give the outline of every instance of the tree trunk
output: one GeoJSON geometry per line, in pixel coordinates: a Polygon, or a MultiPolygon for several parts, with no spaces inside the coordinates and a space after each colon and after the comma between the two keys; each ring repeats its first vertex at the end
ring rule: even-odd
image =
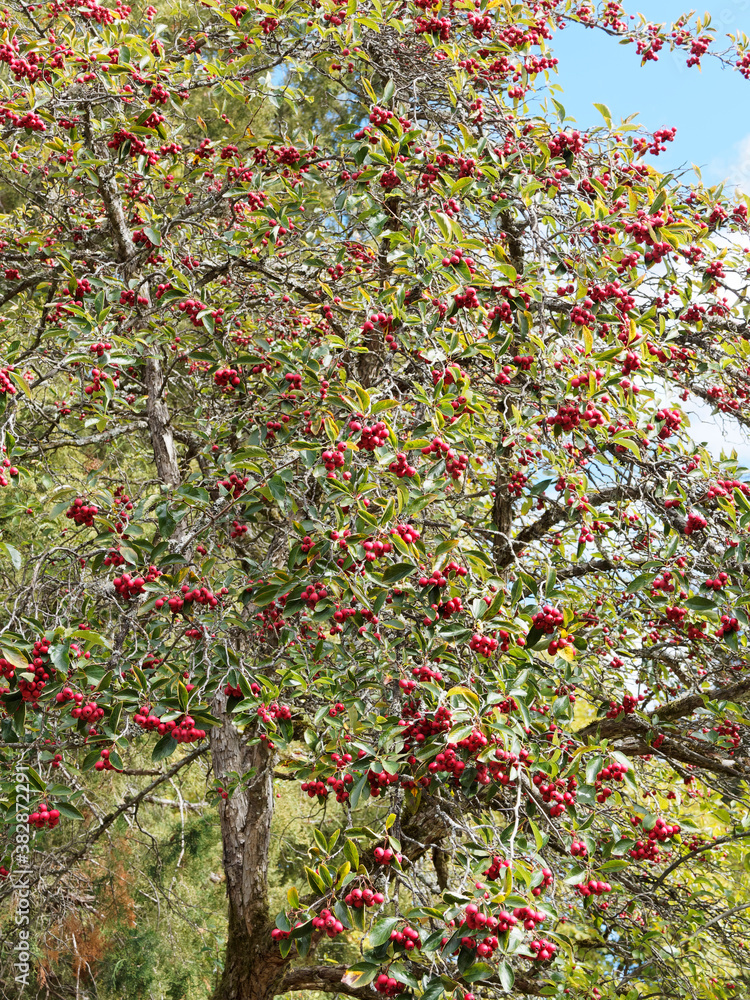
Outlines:
{"type": "Polygon", "coordinates": [[[287,963],[280,955],[278,947],[271,937],[273,925],[270,919],[268,897],[268,862],[274,801],[273,786],[274,755],[261,744],[247,746],[247,737],[238,731],[225,711],[222,697],[212,708],[223,723],[211,730],[211,747],[214,773],[219,780],[233,772],[243,776],[233,794],[222,803],[220,812],[224,867],[228,898],[228,930],[224,970],[214,994],[214,1000],[267,1000],[274,995],[287,963]]]}
{"type": "Polygon", "coordinates": [[[163,396],[164,386],[164,377],[160,360],[155,356],[147,359],[145,379],[148,393],[147,402],[147,418],[154,455],[155,463],[160,479],[166,484],[174,488],[180,485],[181,479],[169,412],[163,396]]]}

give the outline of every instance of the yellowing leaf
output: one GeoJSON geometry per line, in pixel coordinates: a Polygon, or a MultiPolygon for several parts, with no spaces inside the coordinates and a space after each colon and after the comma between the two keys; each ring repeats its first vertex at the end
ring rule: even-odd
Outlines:
{"type": "Polygon", "coordinates": [[[14,650],[4,647],[0,647],[0,654],[17,669],[24,670],[30,665],[23,655],[14,650]]]}

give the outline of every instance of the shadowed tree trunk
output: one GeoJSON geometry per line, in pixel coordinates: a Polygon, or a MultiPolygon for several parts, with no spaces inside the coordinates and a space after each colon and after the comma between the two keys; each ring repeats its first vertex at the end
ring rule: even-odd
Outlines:
{"type": "Polygon", "coordinates": [[[273,775],[274,755],[261,744],[247,746],[247,736],[239,732],[219,705],[213,707],[224,723],[211,731],[211,748],[214,773],[219,780],[233,772],[245,776],[233,794],[222,802],[220,811],[224,866],[228,898],[228,928],[225,967],[214,995],[216,1000],[263,1000],[274,995],[286,963],[272,939],[268,900],[268,860],[273,812],[273,775]]]}

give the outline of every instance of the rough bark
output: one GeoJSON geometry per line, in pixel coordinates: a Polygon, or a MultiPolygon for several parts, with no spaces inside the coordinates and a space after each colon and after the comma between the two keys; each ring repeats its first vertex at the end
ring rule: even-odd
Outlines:
{"type": "MultiPolygon", "coordinates": [[[[384,331],[376,327],[366,335],[363,342],[368,352],[359,355],[357,366],[358,379],[366,389],[376,382],[382,370],[385,359],[385,348],[384,331]]],[[[392,196],[385,199],[383,204],[387,217],[378,257],[378,268],[381,285],[388,279],[392,271],[392,265],[387,261],[392,245],[387,233],[396,231],[401,228],[400,215],[401,198],[392,196]]]]}
{"type": "MultiPolygon", "coordinates": [[[[291,959],[282,959],[277,943],[270,937],[273,928],[268,899],[268,864],[274,804],[273,784],[275,757],[262,742],[249,747],[247,734],[240,733],[227,713],[225,695],[216,695],[211,711],[223,724],[212,729],[210,735],[213,770],[218,779],[234,773],[240,776],[238,787],[221,805],[220,813],[224,868],[228,900],[228,926],[224,968],[212,1000],[269,1000],[279,992],[278,986],[291,959]]],[[[264,561],[265,565],[284,565],[289,555],[288,526],[284,520],[273,535],[264,561]]],[[[275,646],[274,637],[269,637],[268,646],[275,646]]]]}
{"type": "Polygon", "coordinates": [[[99,192],[102,198],[111,228],[116,247],[118,260],[127,265],[135,254],[136,249],[126,219],[124,209],[115,178],[112,173],[99,173],[99,192]]]}
{"type": "Polygon", "coordinates": [[[160,478],[164,483],[174,488],[180,485],[181,477],[168,408],[163,397],[164,387],[164,378],[160,360],[156,357],[150,357],[146,363],[147,409],[147,418],[156,467],[160,478]]]}
{"type": "Polygon", "coordinates": [[[217,702],[212,708],[223,723],[211,730],[211,748],[214,773],[219,780],[233,772],[245,776],[232,795],[221,803],[220,816],[229,913],[226,953],[224,969],[214,994],[214,1000],[265,1000],[275,995],[286,964],[272,938],[268,898],[268,860],[273,812],[273,777],[274,755],[261,744],[248,746],[246,737],[234,726],[221,703],[217,702]]]}

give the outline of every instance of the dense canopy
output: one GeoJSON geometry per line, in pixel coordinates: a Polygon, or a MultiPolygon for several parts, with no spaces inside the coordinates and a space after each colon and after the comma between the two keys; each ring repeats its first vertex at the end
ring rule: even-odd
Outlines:
{"type": "Polygon", "coordinates": [[[634,118],[618,125],[601,103],[586,124],[568,119],[556,81],[555,33],[579,21],[647,63],[669,49],[694,69],[711,57],[750,78],[750,42],[715,37],[709,23],[652,24],[611,2],[472,0],[327,0],[103,6],[96,0],[17,1],[2,13],[0,55],[0,436],[0,661],[3,995],[263,999],[305,991],[424,1000],[538,996],[725,999],[750,992],[748,673],[750,477],[733,452],[706,449],[690,414],[741,426],[750,423],[747,199],[659,169],[674,129],[645,133],[634,118]],[[104,980],[117,908],[133,934],[161,909],[180,912],[202,948],[168,937],[187,979],[118,987],[121,964],[104,980]],[[17,981],[18,845],[30,831],[31,972],[17,981]],[[178,904],[174,881],[221,837],[218,884],[178,904]],[[169,840],[159,815],[176,807],[182,824],[169,840]],[[33,788],[28,810],[18,795],[20,772],[33,788]],[[172,882],[156,876],[157,860],[175,866],[172,882]],[[214,911],[226,891],[228,920],[214,911]]]}

